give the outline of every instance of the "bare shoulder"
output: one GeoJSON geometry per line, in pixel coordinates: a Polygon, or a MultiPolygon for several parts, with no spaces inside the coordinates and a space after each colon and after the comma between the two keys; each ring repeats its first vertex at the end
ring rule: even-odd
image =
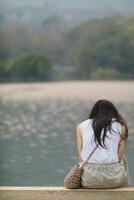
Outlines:
{"type": "Polygon", "coordinates": [[[76,129],[77,131],[81,130],[81,123],[80,123],[76,125],[76,129]]]}
{"type": "Polygon", "coordinates": [[[77,129],[80,129],[84,122],[85,121],[80,121],[76,126],[77,129]]]}

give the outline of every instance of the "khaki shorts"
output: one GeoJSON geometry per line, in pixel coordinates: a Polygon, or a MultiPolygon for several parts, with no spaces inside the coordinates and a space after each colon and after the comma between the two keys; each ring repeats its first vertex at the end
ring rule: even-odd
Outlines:
{"type": "Polygon", "coordinates": [[[113,188],[122,187],[126,187],[130,186],[130,181],[128,169],[128,164],[126,159],[125,156],[121,162],[122,163],[117,162],[104,164],[90,163],[86,163],[83,168],[83,171],[81,179],[81,184],[83,188],[113,188]]]}

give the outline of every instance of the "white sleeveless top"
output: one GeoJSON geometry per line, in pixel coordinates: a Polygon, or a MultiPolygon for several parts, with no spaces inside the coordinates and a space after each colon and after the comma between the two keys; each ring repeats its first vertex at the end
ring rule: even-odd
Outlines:
{"type": "MultiPolygon", "coordinates": [[[[99,144],[99,146],[91,157],[87,162],[98,163],[106,163],[117,162],[118,160],[118,155],[117,153],[119,141],[120,141],[121,125],[119,122],[115,121],[113,121],[111,126],[114,131],[111,130],[111,134],[108,130],[107,132],[107,136],[109,137],[105,137],[105,142],[107,149],[102,148],[99,144]]],[[[92,126],[92,119],[87,119],[79,124],[81,131],[83,142],[83,146],[81,152],[81,159],[85,161],[93,149],[96,145],[94,141],[94,132],[92,126]]]]}

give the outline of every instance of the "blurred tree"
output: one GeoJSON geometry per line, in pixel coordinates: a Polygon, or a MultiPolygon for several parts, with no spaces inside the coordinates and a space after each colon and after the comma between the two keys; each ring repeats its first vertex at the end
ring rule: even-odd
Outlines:
{"type": "MultiPolygon", "coordinates": [[[[57,76],[58,70],[60,70],[59,76],[64,76],[65,78],[65,73],[69,75],[70,72],[66,70],[69,66],[73,66],[73,74],[75,71],[75,78],[82,79],[88,79],[91,77],[95,77],[94,73],[96,72],[98,78],[102,76],[107,69],[114,70],[114,72],[107,72],[110,73],[120,73],[121,78],[134,78],[134,17],[126,16],[127,17],[119,16],[109,17],[101,19],[92,19],[73,28],[67,31],[62,29],[59,35],[59,27],[63,28],[62,24],[62,20],[53,15],[45,19],[43,23],[38,30],[32,29],[25,24],[18,22],[12,24],[10,23],[7,28],[0,31],[0,43],[1,41],[0,58],[2,63],[7,59],[11,58],[9,62],[2,64],[4,70],[9,72],[7,76],[13,77],[14,76],[19,77],[18,80],[22,76],[30,80],[25,73],[32,79],[37,73],[37,79],[39,79],[38,70],[34,73],[35,69],[32,68],[33,74],[30,73],[30,67],[26,66],[26,63],[24,65],[24,59],[31,64],[28,65],[31,66],[32,59],[36,59],[36,61],[40,59],[35,56],[41,54],[48,58],[49,56],[49,62],[53,63],[53,66],[57,66],[57,72],[51,72],[54,73],[53,77],[57,76]],[[26,72],[22,69],[21,65],[14,70],[16,66],[18,62],[22,63],[25,68],[26,72]],[[26,52],[30,59],[26,60],[26,52]],[[33,56],[34,57],[30,57],[30,53],[27,52],[32,52],[33,56]],[[100,68],[104,69],[100,74],[100,68]],[[6,55],[8,57],[3,57],[6,55]],[[25,56],[23,55],[25,52],[25,56]],[[9,70],[11,67],[11,71],[9,70]]],[[[39,62],[33,62],[38,64],[39,62]]],[[[45,73],[43,77],[45,78],[45,73]]]]}
{"type": "Polygon", "coordinates": [[[5,20],[5,16],[2,14],[0,14],[0,26],[4,24],[5,20]]]}
{"type": "Polygon", "coordinates": [[[51,64],[48,58],[44,55],[39,55],[28,54],[24,55],[21,55],[9,61],[8,62],[6,66],[7,70],[7,75],[11,80],[24,81],[32,81],[47,80],[51,80],[53,75],[53,69],[51,64]]]}
{"type": "Polygon", "coordinates": [[[132,36],[130,37],[125,27],[121,24],[116,23],[112,20],[105,19],[100,21],[101,26],[102,26],[99,32],[99,34],[95,34],[93,38],[89,33],[90,36],[85,38],[85,42],[80,38],[84,36],[80,34],[78,42],[78,44],[81,40],[82,42],[80,47],[76,49],[75,57],[75,61],[80,77],[84,79],[84,78],[95,77],[94,73],[96,72],[97,73],[96,77],[101,78],[104,73],[104,71],[109,73],[109,75],[112,71],[111,77],[115,75],[115,79],[117,74],[121,76],[123,77],[134,78],[134,59],[133,61],[134,53],[134,45],[132,45],[132,36]],[[100,71],[100,67],[105,70],[100,71]],[[106,70],[107,68],[111,70],[106,70]],[[118,73],[116,74],[115,73],[116,71],[118,73]],[[99,66],[99,70],[98,72],[98,68],[99,66]],[[92,73],[92,75],[89,74],[92,73]]]}
{"type": "Polygon", "coordinates": [[[115,69],[113,68],[107,68],[97,67],[95,71],[94,69],[90,74],[89,78],[92,79],[97,79],[108,80],[113,79],[111,80],[116,79],[120,79],[125,78],[123,79],[132,78],[127,75],[121,73],[115,69]]]}

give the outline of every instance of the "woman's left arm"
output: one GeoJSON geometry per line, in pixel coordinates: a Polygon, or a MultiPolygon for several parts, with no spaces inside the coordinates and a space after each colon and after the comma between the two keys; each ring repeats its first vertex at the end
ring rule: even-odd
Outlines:
{"type": "Polygon", "coordinates": [[[120,163],[121,161],[122,160],[125,153],[126,141],[126,129],[123,125],[121,128],[121,135],[120,133],[121,136],[120,141],[118,147],[118,159],[120,163]]]}
{"type": "Polygon", "coordinates": [[[81,130],[79,125],[77,125],[76,130],[76,134],[77,148],[77,152],[79,161],[81,162],[82,160],[81,156],[80,156],[83,144],[82,135],[81,134],[81,130]]]}

